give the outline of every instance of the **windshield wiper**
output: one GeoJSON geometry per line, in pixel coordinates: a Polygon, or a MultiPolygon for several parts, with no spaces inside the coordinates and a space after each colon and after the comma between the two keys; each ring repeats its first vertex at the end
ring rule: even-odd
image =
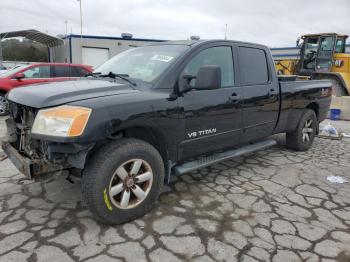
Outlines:
{"type": "Polygon", "coordinates": [[[127,74],[118,74],[111,72],[110,72],[107,74],[101,74],[100,72],[96,72],[95,75],[98,75],[100,77],[106,77],[115,78],[117,77],[124,80],[125,81],[126,81],[132,85],[134,86],[138,85],[136,83],[129,79],[129,75],[127,74]]]}
{"type": "Polygon", "coordinates": [[[96,77],[102,74],[101,72],[91,72],[93,73],[89,73],[83,76],[86,76],[84,77],[92,76],[96,77]]]}

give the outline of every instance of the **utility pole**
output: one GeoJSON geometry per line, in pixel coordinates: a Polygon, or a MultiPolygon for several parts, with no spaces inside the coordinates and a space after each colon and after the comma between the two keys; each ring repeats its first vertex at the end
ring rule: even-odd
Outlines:
{"type": "Polygon", "coordinates": [[[84,61],[82,61],[83,59],[83,25],[82,10],[82,0],[77,0],[80,4],[80,39],[81,55],[81,63],[84,61]]]}
{"type": "Polygon", "coordinates": [[[66,37],[68,34],[68,24],[67,26],[68,22],[67,20],[64,21],[65,25],[65,31],[66,29],[65,34],[66,37]]]}
{"type": "Polygon", "coordinates": [[[1,41],[2,43],[2,38],[0,38],[0,65],[2,65],[3,58],[2,51],[2,45],[1,41]]]}
{"type": "Polygon", "coordinates": [[[7,34],[8,33],[4,34],[1,38],[0,36],[0,66],[2,64],[3,60],[3,54],[2,49],[3,51],[2,46],[2,40],[6,38],[7,34]]]}

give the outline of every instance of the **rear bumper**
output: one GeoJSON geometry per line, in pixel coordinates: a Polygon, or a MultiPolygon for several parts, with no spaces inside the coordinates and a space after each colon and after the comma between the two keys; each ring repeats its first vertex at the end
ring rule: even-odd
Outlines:
{"type": "Polygon", "coordinates": [[[55,172],[64,169],[64,167],[51,164],[50,163],[43,160],[33,160],[26,157],[19,153],[18,150],[13,147],[9,142],[5,141],[3,141],[1,146],[3,150],[11,161],[20,172],[24,174],[27,178],[31,179],[35,179],[38,175],[42,174],[46,174],[51,172],[55,172]]]}

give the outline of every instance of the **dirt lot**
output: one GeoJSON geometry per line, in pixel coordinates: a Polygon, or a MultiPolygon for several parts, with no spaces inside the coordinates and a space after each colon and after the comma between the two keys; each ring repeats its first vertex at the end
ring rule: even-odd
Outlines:
{"type": "MultiPolygon", "coordinates": [[[[23,177],[12,165],[8,159],[0,163],[0,261],[97,261],[177,261],[181,260],[202,261],[257,261],[350,261],[350,183],[340,184],[332,184],[325,179],[330,175],[340,175],[350,181],[350,139],[338,141],[317,138],[312,149],[304,153],[290,151],[284,147],[284,136],[278,136],[279,145],[246,157],[224,162],[181,177],[166,187],[153,211],[144,217],[131,223],[112,227],[97,224],[85,208],[80,196],[80,183],[71,184],[61,177],[45,182],[26,181],[18,184],[18,179],[23,177]]],[[[350,132],[350,122],[338,122],[335,124],[350,132]]],[[[0,118],[0,137],[4,134],[3,118],[0,118]]]]}

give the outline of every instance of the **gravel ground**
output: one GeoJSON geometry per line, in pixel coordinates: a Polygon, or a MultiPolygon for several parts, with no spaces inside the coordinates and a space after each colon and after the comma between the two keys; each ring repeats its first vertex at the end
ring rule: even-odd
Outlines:
{"type": "MultiPolygon", "coordinates": [[[[350,183],[332,184],[325,179],[330,175],[340,175],[350,181],[350,138],[339,141],[316,138],[314,145],[308,152],[294,152],[284,148],[284,136],[275,137],[280,143],[270,149],[247,156],[208,167],[181,177],[167,185],[156,206],[151,212],[142,218],[127,224],[112,227],[99,224],[94,221],[81,200],[80,183],[71,184],[61,177],[44,182],[18,181],[22,177],[8,159],[0,163],[0,261],[147,261],[214,261],[350,261],[350,183]]],[[[338,122],[334,124],[339,128],[350,133],[350,122],[338,122]]],[[[0,119],[0,137],[4,134],[4,118],[0,119]]]]}

